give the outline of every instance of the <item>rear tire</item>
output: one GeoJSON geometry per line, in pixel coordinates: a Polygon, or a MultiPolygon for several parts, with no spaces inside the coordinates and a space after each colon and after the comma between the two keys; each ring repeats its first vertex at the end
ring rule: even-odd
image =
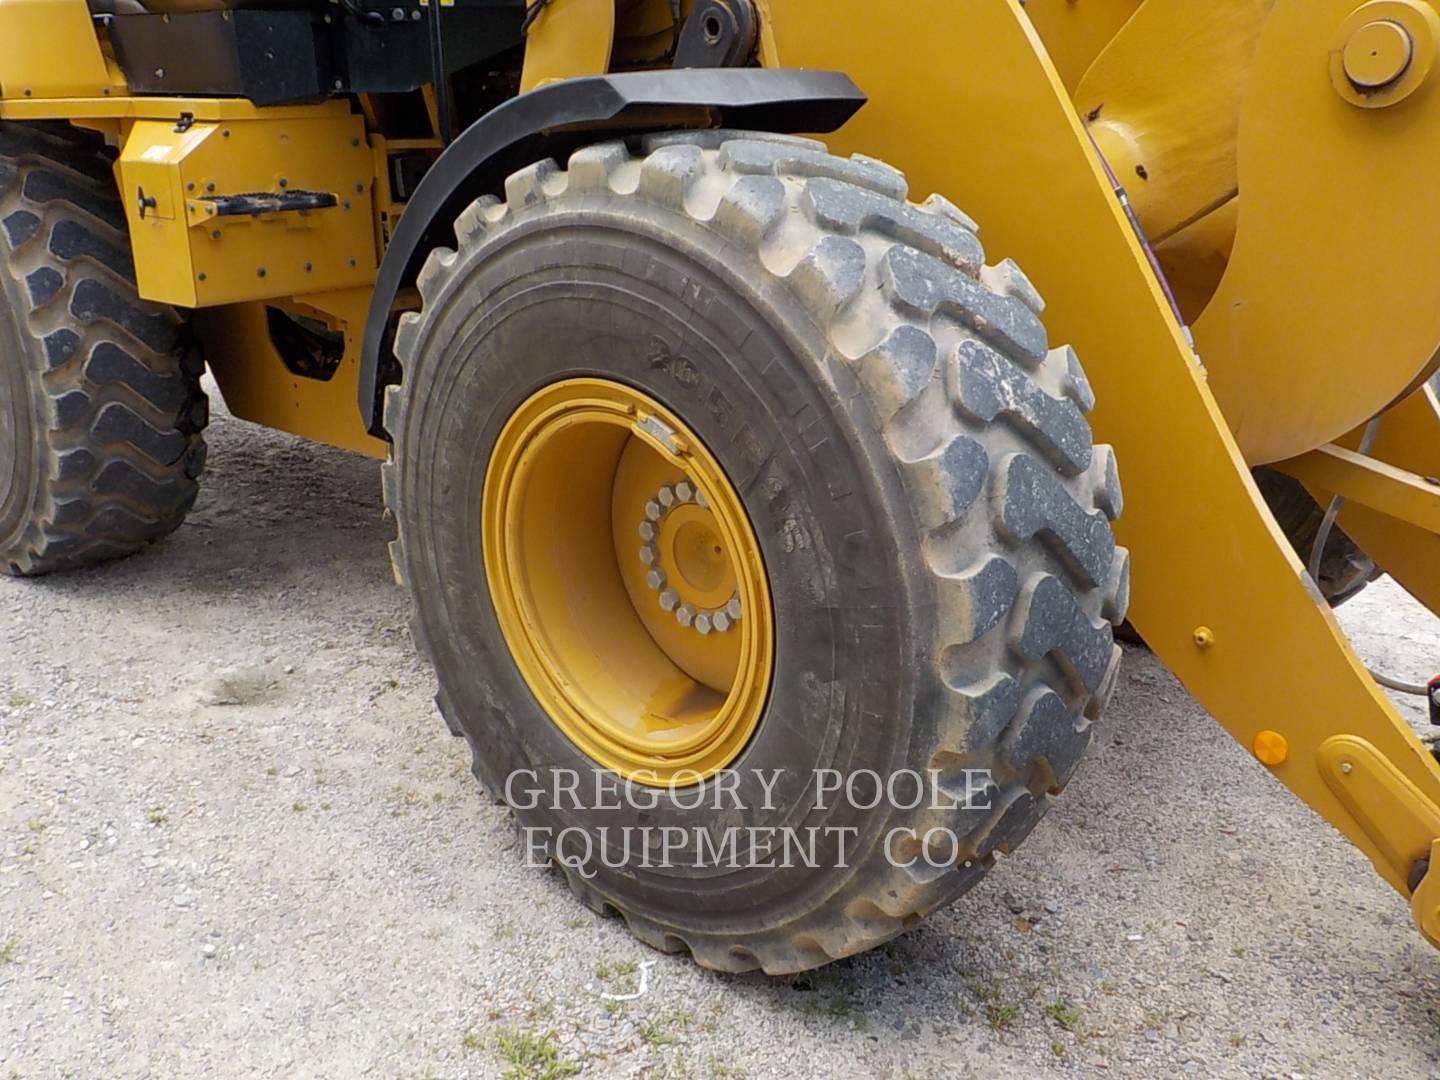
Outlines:
{"type": "Polygon", "coordinates": [[[1113,453],[1090,442],[1090,389],[1071,349],[1048,349],[1034,289],[1010,262],[987,268],[971,222],[942,199],[908,204],[902,175],[871,159],[831,157],[820,143],[772,136],[713,132],[648,138],[639,156],[617,141],[576,152],[565,171],[546,160],[509,178],[506,202],[482,198],[456,221],[459,250],[435,250],[419,277],[424,311],[403,318],[395,343],[404,381],[386,392],[385,424],[395,440],[384,492],[399,525],[393,563],[414,598],[416,643],[436,667],[441,714],[471,745],[475,773],[497,797],[520,771],[593,767],[538,705],[506,646],[483,570],[480,527],[487,464],[506,419],[539,388],[563,379],[597,376],[629,384],[661,402],[697,433],[740,494],[764,557],[775,614],[775,666],[768,707],[739,758],[743,810],[688,809],[698,787],[660,794],[655,808],[604,809],[582,784],[582,806],[511,801],[521,825],[557,836],[565,828],[761,828],[800,824],[857,830],[842,866],[832,842],[813,866],[709,868],[689,850],[664,869],[633,853],[620,867],[564,865],[575,853],[549,844],[577,895],[593,909],[618,911],[641,940],[723,971],[798,972],[892,938],[975,884],[1000,853],[1014,850],[1070,778],[1113,685],[1120,653],[1111,636],[1127,605],[1128,559],[1107,524],[1121,509],[1113,453]],[[925,776],[927,804],[873,808],[817,799],[813,769],[925,776]],[[981,806],[929,809],[929,797],[961,794],[968,770],[990,770],[981,806]],[[755,770],[781,771],[773,807],[750,782],[755,770]],[[935,827],[958,837],[953,851],[926,850],[919,840],[935,827]]]}
{"type": "Polygon", "coordinates": [[[127,555],[176,529],[194,500],[206,450],[200,432],[208,418],[207,403],[198,381],[203,365],[184,318],[172,308],[138,299],[123,211],[111,169],[112,156],[97,136],[65,125],[0,122],[0,447],[0,568],[13,575],[39,574],[127,555]]]}

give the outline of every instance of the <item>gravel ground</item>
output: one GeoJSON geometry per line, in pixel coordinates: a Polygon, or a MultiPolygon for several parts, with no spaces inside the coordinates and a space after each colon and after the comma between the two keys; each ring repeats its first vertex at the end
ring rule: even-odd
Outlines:
{"type": "MultiPolygon", "coordinates": [[[[1099,740],[1064,798],[1032,838],[965,899],[884,948],[798,978],[721,977],[638,944],[615,922],[584,911],[555,874],[527,868],[506,811],[477,793],[462,742],[449,737],[431,706],[432,680],[408,643],[405,598],[389,577],[376,464],[221,417],[211,429],[211,469],[193,517],[169,542],[118,565],[46,580],[0,582],[0,1077],[389,1077],[600,1076],[778,1077],[1122,1076],[1440,1076],[1440,963],[1411,926],[1407,908],[1350,848],[1236,747],[1147,652],[1133,648],[1099,740]]],[[[1435,669],[1440,636],[1427,614],[1387,581],[1342,610],[1365,658],[1411,677],[1435,669]]]]}

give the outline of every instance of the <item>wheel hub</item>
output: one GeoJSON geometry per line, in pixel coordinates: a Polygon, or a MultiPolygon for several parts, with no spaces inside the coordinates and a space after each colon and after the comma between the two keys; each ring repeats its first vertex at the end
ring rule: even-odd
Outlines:
{"type": "Polygon", "coordinates": [[[677,416],[643,393],[606,379],[572,379],[543,388],[520,406],[500,434],[486,477],[482,511],[487,579],[505,642],[536,699],[563,733],[590,758],[643,784],[694,784],[735,759],[758,727],[769,688],[773,656],[771,600],[759,547],[738,495],[713,456],[677,416]]]}

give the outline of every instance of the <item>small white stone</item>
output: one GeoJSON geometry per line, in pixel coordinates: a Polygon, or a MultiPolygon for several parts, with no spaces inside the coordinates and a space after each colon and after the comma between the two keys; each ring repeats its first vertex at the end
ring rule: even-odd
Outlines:
{"type": "Polygon", "coordinates": [[[216,955],[217,949],[213,943],[206,943],[202,948],[202,952],[205,957],[210,958],[214,957],[216,955]]]}

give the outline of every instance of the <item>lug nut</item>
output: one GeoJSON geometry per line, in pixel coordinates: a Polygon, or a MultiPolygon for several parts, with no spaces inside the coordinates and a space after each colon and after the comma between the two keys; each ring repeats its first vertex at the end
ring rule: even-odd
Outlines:
{"type": "Polygon", "coordinates": [[[709,503],[702,491],[697,490],[695,493],[695,502],[702,508],[709,508],[709,503]]]}
{"type": "Polygon", "coordinates": [[[668,486],[662,486],[657,493],[656,498],[660,505],[668,509],[675,503],[675,492],[668,486]]]}
{"type": "Polygon", "coordinates": [[[675,610],[679,602],[679,594],[672,588],[666,588],[660,593],[659,600],[659,604],[662,610],[668,613],[675,610]]]}
{"type": "Polygon", "coordinates": [[[675,611],[675,615],[678,623],[683,627],[689,627],[695,619],[696,614],[695,610],[689,603],[678,606],[675,611]]]}
{"type": "Polygon", "coordinates": [[[657,501],[651,500],[646,503],[644,512],[647,519],[652,522],[658,521],[662,515],[663,511],[657,501]]]}
{"type": "Polygon", "coordinates": [[[653,591],[658,591],[663,588],[666,583],[666,574],[661,570],[657,568],[649,571],[646,576],[646,585],[653,591]]]}
{"type": "Polygon", "coordinates": [[[728,602],[724,610],[731,620],[739,620],[742,616],[742,606],[738,595],[734,595],[728,602]]]}
{"type": "Polygon", "coordinates": [[[711,617],[711,622],[713,627],[716,631],[723,632],[728,631],[731,625],[731,620],[724,610],[713,613],[711,617]]]}
{"type": "Polygon", "coordinates": [[[650,521],[646,521],[641,523],[638,530],[641,539],[647,542],[654,540],[656,535],[656,529],[654,524],[650,521]]]}
{"type": "Polygon", "coordinates": [[[653,566],[658,557],[658,552],[656,547],[651,544],[645,544],[640,548],[639,555],[641,562],[648,566],[653,566]]]}
{"type": "Polygon", "coordinates": [[[702,635],[708,635],[712,628],[710,614],[703,613],[696,616],[694,620],[694,628],[702,635]]]}

